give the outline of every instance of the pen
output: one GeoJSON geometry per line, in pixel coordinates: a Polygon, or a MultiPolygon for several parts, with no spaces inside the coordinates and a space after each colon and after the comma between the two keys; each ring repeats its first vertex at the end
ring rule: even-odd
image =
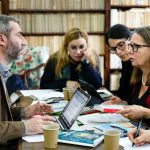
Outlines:
{"type": "MultiPolygon", "coordinates": [[[[142,123],[143,118],[141,118],[137,126],[136,131],[134,135],[134,139],[138,137],[139,135],[140,128],[142,123]]],[[[132,147],[136,144],[133,142],[132,145],[132,147]]]]}

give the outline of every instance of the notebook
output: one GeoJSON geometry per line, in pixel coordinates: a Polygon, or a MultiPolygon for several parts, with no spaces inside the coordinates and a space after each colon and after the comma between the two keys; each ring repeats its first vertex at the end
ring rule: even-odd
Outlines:
{"type": "Polygon", "coordinates": [[[59,117],[58,119],[57,117],[57,121],[60,126],[61,131],[62,130],[66,130],[70,129],[73,124],[77,118],[80,114],[85,105],[87,104],[91,97],[89,94],[85,93],[82,89],[78,88],[77,89],[71,99],[63,110],[59,117]]]}
{"type": "Polygon", "coordinates": [[[93,96],[98,99],[100,104],[105,101],[107,101],[110,96],[111,96],[113,95],[109,95],[103,92],[98,93],[94,87],[94,86],[82,80],[79,80],[80,85],[84,88],[83,89],[87,91],[89,95],[93,96]]]}

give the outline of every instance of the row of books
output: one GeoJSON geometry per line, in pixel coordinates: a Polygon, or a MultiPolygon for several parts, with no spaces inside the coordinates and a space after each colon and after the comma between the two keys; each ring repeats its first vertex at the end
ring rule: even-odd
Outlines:
{"type": "Polygon", "coordinates": [[[150,0],[111,0],[111,5],[150,5],[150,0]]]}
{"type": "MultiPolygon", "coordinates": [[[[50,51],[50,55],[51,54],[57,51],[58,50],[60,50],[62,45],[64,36],[25,36],[26,40],[27,40],[29,45],[33,47],[38,46],[44,46],[42,45],[49,47],[50,51]]],[[[105,51],[104,53],[104,36],[102,35],[89,35],[89,48],[96,51],[99,55],[104,55],[105,51]]]]}
{"type": "Polygon", "coordinates": [[[148,26],[150,23],[150,19],[149,21],[150,15],[150,8],[140,9],[142,8],[132,8],[132,9],[125,11],[120,10],[116,9],[111,9],[111,25],[113,25],[117,23],[125,24],[126,25],[131,28],[134,28],[142,26],[148,26]]]}
{"type": "Polygon", "coordinates": [[[48,10],[52,9],[57,10],[62,9],[60,10],[67,9],[98,9],[104,9],[105,5],[105,1],[103,0],[10,0],[10,1],[9,5],[10,9],[50,9],[48,10]]]}
{"type": "Polygon", "coordinates": [[[79,27],[86,30],[88,32],[104,32],[104,24],[105,16],[104,14],[96,13],[83,13],[85,14],[77,13],[63,13],[45,14],[19,14],[14,13],[10,14],[18,18],[20,21],[21,22],[23,31],[28,32],[26,33],[42,32],[40,33],[47,32],[65,32],[69,29],[73,27],[79,27]]]}

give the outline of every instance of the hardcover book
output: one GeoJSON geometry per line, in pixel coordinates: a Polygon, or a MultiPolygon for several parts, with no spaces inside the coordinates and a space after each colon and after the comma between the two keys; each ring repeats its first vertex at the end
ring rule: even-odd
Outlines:
{"type": "Polygon", "coordinates": [[[95,133],[92,131],[80,131],[69,130],[65,131],[60,131],[59,134],[58,138],[58,142],[63,143],[78,145],[91,147],[95,147],[97,145],[102,141],[104,137],[103,134],[95,133]]]}

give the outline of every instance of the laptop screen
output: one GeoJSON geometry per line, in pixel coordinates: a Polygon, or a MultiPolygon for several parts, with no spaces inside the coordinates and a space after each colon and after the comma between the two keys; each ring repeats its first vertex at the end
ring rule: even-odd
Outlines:
{"type": "Polygon", "coordinates": [[[76,119],[80,114],[85,105],[87,104],[90,98],[90,95],[89,95],[79,88],[75,91],[75,92],[71,99],[67,105],[64,109],[60,117],[62,117],[65,122],[66,122],[68,126],[72,126],[72,125],[75,121],[76,119]]]}

